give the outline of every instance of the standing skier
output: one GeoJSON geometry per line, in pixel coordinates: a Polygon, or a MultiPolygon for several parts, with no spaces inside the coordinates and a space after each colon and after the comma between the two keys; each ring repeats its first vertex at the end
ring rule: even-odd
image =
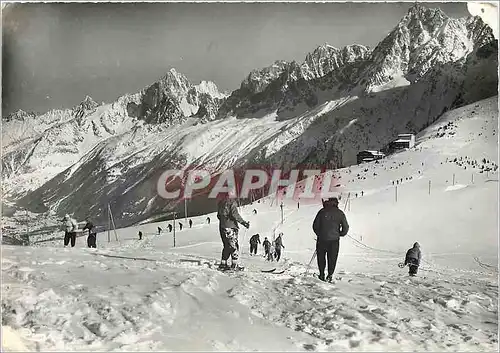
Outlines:
{"type": "Polygon", "coordinates": [[[283,233],[279,233],[279,234],[275,241],[275,256],[277,263],[280,259],[281,255],[281,251],[282,247],[284,249],[283,241],[282,239],[283,233]]]}
{"type": "Polygon", "coordinates": [[[92,222],[91,222],[89,218],[86,218],[86,223],[82,230],[82,231],[86,231],[84,230],[88,229],[89,233],[87,240],[87,244],[89,248],[96,248],[96,233],[97,235],[96,229],[92,222]]]}
{"type": "Polygon", "coordinates": [[[161,227],[157,227],[158,233],[158,235],[160,235],[162,231],[162,228],[161,227]]]}
{"type": "Polygon", "coordinates": [[[271,244],[266,236],[262,244],[264,248],[265,252],[265,256],[269,261],[269,256],[271,245],[271,244]]]}
{"type": "Polygon", "coordinates": [[[324,202],[323,207],[317,214],[313,223],[313,229],[317,237],[316,247],[318,267],[320,272],[319,277],[321,280],[325,281],[325,276],[326,256],[328,259],[328,274],[326,278],[327,281],[331,282],[338,258],[340,237],[345,236],[349,230],[349,226],[345,214],[338,207],[338,198],[331,198],[324,202]]]}
{"type": "Polygon", "coordinates": [[[179,222],[179,230],[182,230],[183,226],[183,224],[179,222]]]}
{"type": "Polygon", "coordinates": [[[142,240],[143,235],[142,231],[140,231],[138,232],[139,240],[142,240]]]}
{"type": "Polygon", "coordinates": [[[66,214],[63,219],[64,224],[65,228],[64,247],[66,247],[70,242],[71,240],[71,247],[74,247],[76,243],[76,232],[78,228],[78,225],[75,219],[71,218],[68,214],[66,214]]]}
{"type": "Polygon", "coordinates": [[[255,254],[256,256],[257,252],[258,244],[261,244],[260,237],[260,235],[258,234],[254,234],[250,239],[250,255],[255,254]]]}
{"type": "Polygon", "coordinates": [[[231,268],[236,269],[241,269],[238,265],[239,254],[238,249],[239,248],[238,241],[238,233],[239,229],[238,222],[248,229],[250,225],[247,221],[243,220],[238,211],[234,200],[230,199],[228,195],[225,195],[218,204],[218,210],[217,217],[219,220],[219,229],[221,238],[223,243],[223,247],[221,259],[220,269],[229,269],[227,261],[231,256],[232,263],[231,268]]]}
{"type": "Polygon", "coordinates": [[[193,228],[192,227],[193,222],[190,218],[189,223],[189,228],[193,228]]]}
{"type": "Polygon", "coordinates": [[[207,224],[210,224],[210,217],[207,217],[207,224]]]}
{"type": "Polygon", "coordinates": [[[168,224],[169,233],[170,232],[172,232],[172,224],[168,224]]]}
{"type": "Polygon", "coordinates": [[[409,265],[409,274],[410,276],[414,276],[417,274],[418,268],[420,264],[421,258],[421,253],[420,246],[418,242],[415,242],[412,248],[409,249],[406,254],[405,258],[404,265],[409,265]]]}

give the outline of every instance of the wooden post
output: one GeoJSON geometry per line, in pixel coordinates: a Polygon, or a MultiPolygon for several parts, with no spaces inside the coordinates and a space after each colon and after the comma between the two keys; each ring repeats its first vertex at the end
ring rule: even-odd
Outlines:
{"type": "Polygon", "coordinates": [[[397,203],[398,199],[397,186],[396,184],[395,191],[395,200],[397,203]]]}
{"type": "Polygon", "coordinates": [[[428,194],[431,195],[431,180],[429,180],[428,185],[428,194]]]}
{"type": "Polygon", "coordinates": [[[114,232],[116,241],[118,241],[118,237],[117,235],[116,228],[114,220],[111,209],[109,203],[108,205],[108,209],[110,217],[110,221],[111,220],[114,232]]]}
{"type": "Polygon", "coordinates": [[[283,209],[284,205],[283,207],[283,201],[280,205],[281,211],[281,224],[285,223],[284,222],[284,218],[283,209]]]}
{"type": "Polygon", "coordinates": [[[174,211],[173,226],[173,247],[177,246],[176,245],[176,236],[175,232],[176,226],[175,220],[176,222],[176,214],[174,211]]]}
{"type": "Polygon", "coordinates": [[[453,175],[453,179],[452,184],[454,187],[455,183],[455,172],[453,175]]]}
{"type": "Polygon", "coordinates": [[[474,184],[474,174],[472,174],[471,177],[471,184],[474,184]]]}

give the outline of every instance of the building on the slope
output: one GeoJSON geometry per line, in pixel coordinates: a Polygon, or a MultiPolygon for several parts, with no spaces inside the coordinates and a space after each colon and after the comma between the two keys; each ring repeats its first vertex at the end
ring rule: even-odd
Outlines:
{"type": "Polygon", "coordinates": [[[379,151],[371,150],[363,150],[365,151],[360,151],[357,155],[357,163],[359,164],[376,160],[381,159],[385,157],[385,154],[379,151]]]}
{"type": "Polygon", "coordinates": [[[403,149],[411,148],[415,146],[415,135],[413,134],[399,134],[397,139],[393,141],[389,144],[389,149],[391,152],[403,149]]]}

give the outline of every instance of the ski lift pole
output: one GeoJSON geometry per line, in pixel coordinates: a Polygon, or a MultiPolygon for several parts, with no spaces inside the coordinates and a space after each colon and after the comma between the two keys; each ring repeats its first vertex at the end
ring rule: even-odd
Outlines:
{"type": "Polygon", "coordinates": [[[173,223],[173,247],[177,246],[176,245],[176,235],[175,231],[176,227],[175,223],[176,219],[176,214],[174,211],[173,216],[174,214],[173,223]]]}
{"type": "Polygon", "coordinates": [[[111,222],[113,227],[113,229],[115,236],[116,241],[118,241],[118,237],[117,235],[116,228],[114,220],[111,209],[109,203],[108,205],[108,209],[110,217],[111,222]]]}
{"type": "Polygon", "coordinates": [[[110,237],[111,221],[109,208],[109,204],[108,206],[108,211],[107,209],[108,213],[108,244],[110,241],[110,237]]]}

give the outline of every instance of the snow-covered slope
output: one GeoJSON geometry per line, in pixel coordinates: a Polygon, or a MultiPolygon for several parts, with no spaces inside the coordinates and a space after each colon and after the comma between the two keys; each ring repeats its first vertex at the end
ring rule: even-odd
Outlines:
{"type": "MultiPolygon", "coordinates": [[[[361,149],[382,147],[399,133],[420,131],[449,109],[497,94],[497,42],[491,42],[491,30],[477,19],[451,20],[439,11],[429,10],[416,5],[383,42],[373,50],[356,44],[339,50],[324,44],[308,55],[303,63],[278,61],[268,68],[252,71],[237,90],[228,97],[218,92],[214,84],[205,82],[193,86],[184,76],[173,69],[158,81],[135,95],[125,95],[113,103],[97,106],[87,99],[78,108],[60,114],[50,113],[37,128],[38,117],[27,116],[20,124],[18,118],[4,124],[3,136],[12,136],[4,148],[2,163],[3,192],[6,197],[35,212],[49,211],[53,214],[72,212],[79,217],[89,215],[102,221],[108,202],[113,205],[118,225],[128,225],[175,207],[157,196],[156,185],[159,176],[165,169],[201,166],[218,171],[251,163],[274,165],[309,163],[338,167],[354,164],[356,153],[361,149]],[[406,63],[409,57],[412,61],[394,81],[378,80],[376,88],[367,94],[358,77],[378,77],[396,62],[406,63]],[[408,72],[418,67],[419,79],[409,79],[408,72]],[[464,43],[466,49],[461,50],[445,43],[464,43]]],[[[190,211],[197,213],[213,209],[214,205],[206,200],[193,200],[190,211]]]]}
{"type": "Polygon", "coordinates": [[[177,229],[174,248],[172,233],[156,234],[157,226],[165,229],[168,221],[118,229],[116,234],[98,234],[98,250],[86,249],[84,238],[78,238],[76,249],[62,249],[62,232],[56,233],[57,240],[39,242],[33,247],[3,246],[2,262],[3,325],[9,327],[9,334],[31,350],[140,350],[379,351],[498,351],[498,97],[493,97],[446,113],[418,135],[416,148],[398,153],[380,161],[339,169],[341,201],[351,227],[348,236],[342,239],[334,284],[321,283],[310,274],[317,271],[315,263],[308,269],[315,243],[311,225],[320,205],[285,200],[285,222],[280,224],[280,209],[271,197],[239,209],[244,218],[250,221],[250,231],[240,230],[240,246],[247,271],[237,274],[223,274],[214,269],[221,250],[217,221],[206,224],[206,215],[192,218],[193,228],[177,229]],[[278,230],[284,233],[284,262],[277,267],[288,268],[283,275],[263,274],[259,270],[277,266],[260,257],[248,255],[248,239],[253,234],[271,238],[278,230]],[[417,278],[407,277],[406,270],[396,267],[415,240],[421,244],[423,259],[417,278]],[[137,239],[138,230],[146,234],[142,242],[137,239]]]}

